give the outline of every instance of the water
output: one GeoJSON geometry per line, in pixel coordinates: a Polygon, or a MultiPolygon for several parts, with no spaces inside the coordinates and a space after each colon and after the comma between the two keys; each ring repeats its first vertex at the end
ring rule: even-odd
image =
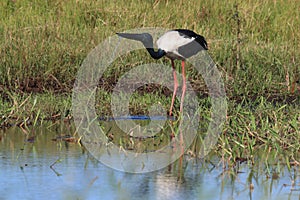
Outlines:
{"type": "Polygon", "coordinates": [[[250,168],[246,165],[240,165],[238,174],[231,171],[224,171],[218,164],[219,160],[212,160],[212,164],[194,159],[186,159],[183,165],[184,174],[177,173],[180,168],[178,162],[160,171],[142,174],[131,174],[114,170],[94,160],[85,149],[78,144],[61,140],[60,137],[74,133],[74,127],[63,124],[58,124],[32,129],[26,133],[19,128],[12,128],[5,131],[0,131],[0,199],[117,199],[189,199],[264,199],[299,199],[299,168],[293,168],[290,172],[285,168],[279,173],[279,177],[266,177],[266,167],[261,165],[250,168]],[[250,190],[250,183],[254,185],[250,190]],[[290,185],[294,182],[294,186],[290,185]]]}

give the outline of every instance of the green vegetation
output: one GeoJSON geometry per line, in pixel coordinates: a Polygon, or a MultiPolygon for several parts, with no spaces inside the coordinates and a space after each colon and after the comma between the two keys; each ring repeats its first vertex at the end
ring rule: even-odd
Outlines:
{"type": "MultiPolygon", "coordinates": [[[[227,121],[216,149],[224,158],[235,161],[239,158],[251,159],[256,150],[275,151],[274,158],[281,159],[286,163],[298,163],[299,158],[300,124],[300,63],[299,59],[300,51],[300,15],[299,10],[300,2],[291,0],[283,1],[272,0],[264,1],[214,1],[210,0],[202,1],[196,0],[188,1],[158,0],[136,1],[112,1],[108,0],[94,1],[89,0],[65,1],[4,0],[0,2],[0,108],[0,127],[4,128],[14,124],[24,126],[30,124],[35,125],[45,120],[64,119],[70,116],[72,88],[76,77],[76,73],[87,54],[106,38],[118,32],[141,27],[189,28],[205,36],[209,44],[209,53],[222,73],[228,99],[228,108],[227,121]]],[[[154,61],[142,50],[114,62],[106,73],[98,89],[96,108],[100,116],[110,116],[110,95],[115,84],[123,73],[137,65],[154,61]]],[[[153,85],[138,90],[130,106],[131,113],[143,115],[154,102],[160,102],[164,105],[170,105],[171,91],[153,85]]],[[[189,80],[201,97],[207,92],[200,76],[188,67],[189,80]]],[[[166,59],[157,62],[170,62],[166,59]]]]}

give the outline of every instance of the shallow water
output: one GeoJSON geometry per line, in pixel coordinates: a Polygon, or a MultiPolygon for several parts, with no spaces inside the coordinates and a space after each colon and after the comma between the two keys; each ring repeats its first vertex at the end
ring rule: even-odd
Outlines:
{"type": "Polygon", "coordinates": [[[205,163],[195,159],[186,159],[181,168],[177,162],[161,170],[149,173],[139,174],[126,173],[114,170],[93,159],[87,151],[77,143],[68,142],[60,136],[74,134],[74,127],[64,124],[55,124],[57,125],[44,126],[32,129],[26,133],[19,128],[11,128],[5,131],[0,131],[0,199],[120,199],[218,199],[299,199],[299,168],[294,168],[290,171],[284,169],[279,173],[279,177],[266,177],[266,167],[260,165],[250,168],[246,165],[241,165],[236,173],[224,171],[221,166],[217,165],[219,161],[213,159],[211,163],[205,163]],[[178,169],[184,169],[183,173],[178,173],[178,169]],[[250,183],[254,185],[250,190],[250,183]]]}

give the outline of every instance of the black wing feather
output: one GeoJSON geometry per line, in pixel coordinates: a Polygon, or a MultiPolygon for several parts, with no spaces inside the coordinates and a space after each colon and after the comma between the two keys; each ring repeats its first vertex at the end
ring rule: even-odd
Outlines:
{"type": "MultiPolygon", "coordinates": [[[[173,31],[178,31],[180,36],[182,36],[188,38],[195,38],[195,41],[202,46],[203,49],[202,50],[208,50],[207,42],[206,41],[204,37],[190,30],[186,29],[176,29],[173,31]]],[[[188,50],[187,48],[189,47],[193,47],[196,45],[194,44],[190,44],[192,45],[187,44],[185,49],[188,50]]],[[[197,51],[199,51],[202,49],[200,48],[195,48],[200,50],[197,51]]]]}

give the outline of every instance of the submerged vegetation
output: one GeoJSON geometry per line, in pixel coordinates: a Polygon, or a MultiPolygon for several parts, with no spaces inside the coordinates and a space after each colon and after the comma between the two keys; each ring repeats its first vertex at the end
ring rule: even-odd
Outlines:
{"type": "MultiPolygon", "coordinates": [[[[37,125],[46,120],[63,120],[71,118],[71,102],[72,90],[77,71],[84,59],[91,50],[108,37],[125,30],[142,27],[188,28],[205,36],[209,44],[209,53],[222,75],[226,89],[228,104],[227,120],[215,151],[225,159],[236,162],[242,158],[251,161],[256,151],[274,152],[272,156],[287,164],[299,164],[300,134],[300,34],[299,30],[300,22],[299,1],[239,1],[172,1],[153,0],[143,1],[110,1],[106,0],[96,1],[24,1],[6,0],[0,2],[0,97],[0,127],[5,128],[16,124],[24,128],[29,125],[37,125]]],[[[144,51],[138,51],[114,62],[99,83],[96,107],[100,116],[111,116],[110,103],[111,93],[119,78],[127,71],[140,64],[154,62],[144,51]]],[[[154,101],[168,106],[171,100],[172,91],[155,85],[148,85],[138,89],[130,104],[130,113],[135,114],[146,114],[154,101]]],[[[187,72],[189,80],[203,102],[204,107],[209,104],[207,98],[207,90],[201,77],[189,66],[187,72]]],[[[192,151],[197,152],[197,147],[191,145],[192,151]]],[[[161,60],[157,62],[170,62],[167,60],[161,60]]]]}

